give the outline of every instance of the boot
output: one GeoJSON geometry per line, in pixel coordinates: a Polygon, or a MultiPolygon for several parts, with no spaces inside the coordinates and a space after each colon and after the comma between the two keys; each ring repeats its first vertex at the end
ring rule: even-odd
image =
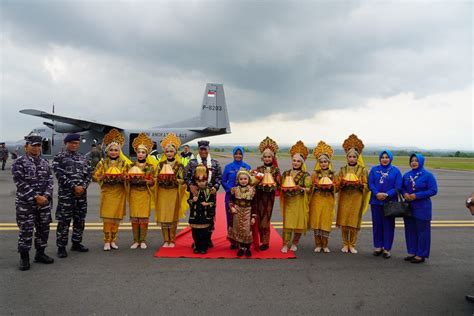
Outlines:
{"type": "Polygon", "coordinates": [[[24,271],[28,270],[30,269],[29,252],[30,251],[21,251],[20,254],[21,259],[20,260],[19,270],[24,271]]]}
{"type": "Polygon", "coordinates": [[[66,258],[68,255],[65,247],[58,247],[58,249],[57,254],[59,258],[66,258]]]}
{"type": "Polygon", "coordinates": [[[72,247],[71,245],[71,250],[73,251],[84,252],[88,252],[89,250],[89,249],[80,243],[73,242],[72,247]]]}
{"type": "Polygon", "coordinates": [[[34,261],[38,263],[51,264],[54,262],[54,259],[48,256],[44,253],[44,248],[40,248],[42,249],[37,249],[36,255],[35,256],[34,261]]]}

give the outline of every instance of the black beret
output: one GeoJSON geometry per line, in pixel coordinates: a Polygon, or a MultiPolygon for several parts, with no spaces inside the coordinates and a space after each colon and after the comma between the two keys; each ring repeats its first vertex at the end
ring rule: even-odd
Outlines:
{"type": "Polygon", "coordinates": [[[80,139],[80,135],[76,133],[71,133],[73,134],[68,134],[64,139],[64,143],[70,142],[73,141],[79,141],[80,139]]]}

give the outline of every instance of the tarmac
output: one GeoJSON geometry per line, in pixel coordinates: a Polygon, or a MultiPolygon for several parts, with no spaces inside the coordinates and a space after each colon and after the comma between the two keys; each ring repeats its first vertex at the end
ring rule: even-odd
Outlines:
{"type": "MultiPolygon", "coordinates": [[[[53,265],[32,264],[31,270],[24,272],[18,270],[17,236],[14,202],[15,187],[12,180],[9,160],[6,171],[0,171],[0,246],[3,251],[0,257],[1,280],[0,297],[0,315],[149,315],[193,313],[199,314],[266,314],[313,314],[336,315],[351,313],[356,315],[369,314],[399,315],[404,314],[439,315],[474,315],[474,304],[465,301],[465,294],[474,295],[474,221],[463,202],[474,189],[474,172],[431,170],[437,179],[439,192],[433,199],[432,245],[430,259],[423,264],[415,265],[402,260],[406,254],[403,227],[400,221],[397,225],[391,260],[373,256],[370,209],[365,213],[358,243],[359,254],[344,254],[340,252],[341,238],[339,229],[333,229],[329,244],[331,254],[315,254],[312,232],[303,237],[296,255],[298,259],[282,260],[199,259],[165,259],[152,256],[162,243],[161,232],[153,224],[148,236],[148,249],[129,250],[132,238],[128,220],[124,220],[118,242],[121,249],[105,253],[102,249],[102,234],[98,212],[100,191],[94,182],[88,191],[89,209],[83,243],[91,249],[88,253],[69,252],[69,258],[57,259],[55,243],[55,225],[52,225],[47,253],[56,259],[53,265]]],[[[276,201],[272,221],[276,228],[281,228],[281,215],[276,201]]],[[[246,157],[245,161],[255,168],[261,161],[255,157],[246,157]]],[[[289,169],[290,161],[288,157],[279,161],[282,170],[289,169]]],[[[223,168],[232,158],[216,156],[223,168]]],[[[314,167],[314,161],[309,160],[308,171],[314,167]]],[[[401,166],[403,173],[407,166],[401,166]]],[[[340,165],[333,166],[338,170],[340,165]]]]}

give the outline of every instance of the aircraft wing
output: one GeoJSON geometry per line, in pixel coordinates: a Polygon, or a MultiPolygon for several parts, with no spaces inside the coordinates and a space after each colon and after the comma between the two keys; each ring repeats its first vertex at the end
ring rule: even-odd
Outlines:
{"type": "Polygon", "coordinates": [[[24,109],[19,111],[21,113],[39,117],[67,124],[81,128],[83,130],[94,130],[100,132],[106,132],[114,128],[119,129],[117,130],[122,131],[122,129],[111,125],[80,119],[62,116],[38,110],[32,109],[24,109]]]}

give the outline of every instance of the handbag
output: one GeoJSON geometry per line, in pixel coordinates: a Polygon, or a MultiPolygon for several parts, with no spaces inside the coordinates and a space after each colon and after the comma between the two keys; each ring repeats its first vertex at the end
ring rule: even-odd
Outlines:
{"type": "Polygon", "coordinates": [[[383,212],[385,217],[411,217],[412,215],[411,208],[411,204],[405,200],[401,194],[400,194],[397,189],[397,201],[389,201],[383,205],[383,212]]]}

